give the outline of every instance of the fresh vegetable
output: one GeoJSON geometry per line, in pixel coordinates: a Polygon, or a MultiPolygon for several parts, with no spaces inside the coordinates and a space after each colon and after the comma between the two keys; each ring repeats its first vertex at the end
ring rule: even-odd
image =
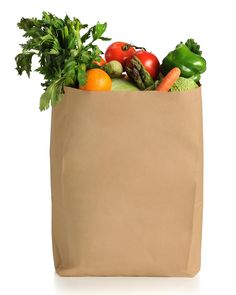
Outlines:
{"type": "Polygon", "coordinates": [[[196,88],[200,87],[198,85],[193,79],[189,78],[179,77],[172,87],[170,89],[171,92],[178,91],[184,91],[191,90],[195,88],[196,88]]]}
{"type": "Polygon", "coordinates": [[[123,72],[123,68],[121,63],[115,60],[114,60],[112,61],[111,61],[105,64],[102,68],[111,78],[117,78],[121,77],[123,72]]]}
{"type": "Polygon", "coordinates": [[[160,65],[159,61],[155,55],[150,52],[148,52],[144,50],[140,50],[134,53],[134,55],[139,59],[145,68],[149,73],[153,79],[154,80],[156,80],[159,72],[160,70],[160,65]]]}
{"type": "Polygon", "coordinates": [[[126,79],[122,78],[124,79],[113,78],[115,79],[112,79],[112,91],[137,91],[140,89],[138,88],[132,83],[126,79]]]}
{"type": "Polygon", "coordinates": [[[105,58],[107,62],[109,62],[113,60],[115,60],[119,61],[122,65],[123,67],[125,64],[125,60],[130,57],[136,52],[135,47],[125,42],[114,42],[108,47],[105,53],[105,58]]]}
{"type": "Polygon", "coordinates": [[[111,90],[112,84],[111,78],[109,76],[106,72],[100,69],[91,69],[87,71],[87,77],[86,82],[84,85],[80,85],[79,87],[81,90],[96,91],[107,91],[111,90]]]}
{"type": "Polygon", "coordinates": [[[71,19],[66,15],[64,19],[59,18],[50,13],[43,12],[42,19],[32,18],[22,18],[18,25],[19,28],[25,31],[24,36],[28,38],[27,42],[21,45],[23,51],[15,57],[17,66],[16,69],[20,75],[25,71],[29,77],[32,70],[31,65],[33,56],[38,56],[40,65],[36,70],[43,75],[45,80],[42,84],[45,90],[40,99],[40,110],[44,110],[48,108],[50,104],[54,105],[62,99],[63,91],[63,86],[68,86],[77,87],[86,84],[86,70],[97,66],[93,61],[100,61],[100,56],[102,52],[96,44],[95,46],[95,41],[100,40],[111,40],[108,38],[103,37],[107,24],[98,23],[94,26],[88,29],[82,34],[82,29],[88,28],[88,24],[82,24],[79,19],[75,18],[71,19]]]}
{"type": "Polygon", "coordinates": [[[151,76],[139,59],[138,57],[134,56],[133,56],[126,65],[126,72],[130,79],[137,85],[139,89],[144,90],[151,87],[151,88],[154,87],[154,82],[151,76]]]}
{"type": "Polygon", "coordinates": [[[17,25],[24,32],[23,36],[27,38],[25,43],[21,44],[22,50],[15,58],[16,62],[16,69],[20,76],[25,71],[29,78],[32,71],[32,57],[38,57],[39,65],[35,70],[44,76],[44,80],[42,84],[44,91],[40,98],[40,110],[46,110],[50,105],[54,106],[62,99],[64,92],[64,86],[68,86],[90,91],[129,90],[139,90],[180,91],[189,90],[198,87],[201,74],[206,71],[206,61],[202,56],[202,52],[199,45],[192,39],[188,39],[185,43],[181,43],[164,58],[161,67],[157,57],[152,53],[147,51],[142,47],[138,47],[125,42],[114,42],[107,49],[105,53],[105,61],[102,57],[103,53],[96,43],[98,40],[106,41],[111,39],[103,36],[107,27],[107,23],[99,23],[89,28],[87,24],[81,23],[79,19],[75,18],[71,19],[66,15],[63,20],[50,13],[42,12],[42,18],[22,18],[17,25]]]}
{"type": "Polygon", "coordinates": [[[165,76],[172,68],[177,67],[181,70],[181,76],[187,78],[192,77],[196,83],[200,80],[200,74],[206,71],[206,61],[201,55],[200,47],[193,39],[189,39],[185,44],[181,43],[177,45],[175,50],[170,52],[164,59],[161,66],[161,71],[165,76]]]}
{"type": "Polygon", "coordinates": [[[101,67],[106,64],[106,61],[101,57],[100,56],[100,60],[95,60],[94,63],[95,64],[100,67],[101,67]]]}
{"type": "Polygon", "coordinates": [[[175,67],[176,68],[171,69],[168,73],[162,80],[158,85],[156,89],[157,91],[168,92],[169,90],[174,84],[180,76],[181,72],[179,68],[175,67]]]}
{"type": "Polygon", "coordinates": [[[186,46],[194,53],[201,56],[202,55],[202,51],[200,49],[200,45],[196,42],[195,41],[195,40],[191,38],[192,39],[188,39],[185,43],[186,46]]]}

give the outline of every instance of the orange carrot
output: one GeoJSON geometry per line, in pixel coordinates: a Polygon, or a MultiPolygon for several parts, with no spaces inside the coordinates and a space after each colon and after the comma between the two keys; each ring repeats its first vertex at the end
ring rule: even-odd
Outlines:
{"type": "Polygon", "coordinates": [[[173,85],[179,77],[181,73],[180,69],[178,67],[174,67],[176,68],[171,69],[168,73],[163,79],[157,87],[156,89],[157,91],[161,91],[168,92],[169,90],[173,85]]]}

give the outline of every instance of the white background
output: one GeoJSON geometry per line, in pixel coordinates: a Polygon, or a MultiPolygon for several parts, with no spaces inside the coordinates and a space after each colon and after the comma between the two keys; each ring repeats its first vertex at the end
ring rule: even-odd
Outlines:
{"type": "MultiPolygon", "coordinates": [[[[236,98],[234,89],[236,82],[236,23],[234,1],[183,0],[173,1],[130,1],[126,0],[112,1],[51,1],[47,0],[35,1],[12,1],[8,0],[1,3],[0,31],[1,69],[0,122],[0,274],[0,294],[35,294],[124,294],[174,294],[236,294],[236,241],[235,237],[236,219],[236,98]],[[99,21],[108,21],[107,35],[113,37],[113,41],[121,40],[144,46],[158,56],[160,60],[180,41],[184,41],[189,37],[195,38],[201,45],[208,64],[208,70],[203,76],[204,146],[205,158],[204,181],[204,213],[202,259],[202,271],[193,279],[179,278],[61,278],[55,274],[52,257],[51,240],[51,216],[49,158],[50,118],[50,111],[40,113],[38,109],[39,98],[42,91],[40,84],[41,78],[35,73],[30,81],[26,76],[17,76],[14,59],[20,48],[18,44],[22,42],[22,32],[17,29],[16,24],[22,17],[40,17],[42,9],[63,17],[65,13],[74,16],[91,25],[99,21]]],[[[103,45],[104,51],[108,43],[103,45]]]]}

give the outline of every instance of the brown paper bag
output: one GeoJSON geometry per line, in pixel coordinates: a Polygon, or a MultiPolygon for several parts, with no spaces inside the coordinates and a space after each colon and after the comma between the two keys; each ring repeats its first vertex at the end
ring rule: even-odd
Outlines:
{"type": "Polygon", "coordinates": [[[52,236],[55,267],[58,274],[64,276],[193,276],[200,270],[200,261],[202,213],[202,134],[201,89],[186,92],[162,93],[153,91],[145,92],[88,92],[65,87],[65,95],[61,103],[52,109],[51,148],[52,227],[52,236]]]}

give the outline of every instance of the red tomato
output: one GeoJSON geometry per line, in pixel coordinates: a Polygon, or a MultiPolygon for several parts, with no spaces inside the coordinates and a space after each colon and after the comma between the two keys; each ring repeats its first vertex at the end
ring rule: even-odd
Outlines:
{"type": "Polygon", "coordinates": [[[130,44],[123,42],[114,42],[108,47],[105,53],[105,58],[107,62],[111,61],[112,60],[116,60],[120,62],[124,67],[125,64],[125,60],[133,55],[135,52],[136,51],[134,47],[133,48],[130,44]]]}
{"type": "Polygon", "coordinates": [[[135,52],[135,54],[134,54],[141,62],[154,80],[156,80],[159,72],[160,70],[160,65],[159,61],[155,55],[149,52],[142,50],[138,50],[140,51],[135,52]]]}

